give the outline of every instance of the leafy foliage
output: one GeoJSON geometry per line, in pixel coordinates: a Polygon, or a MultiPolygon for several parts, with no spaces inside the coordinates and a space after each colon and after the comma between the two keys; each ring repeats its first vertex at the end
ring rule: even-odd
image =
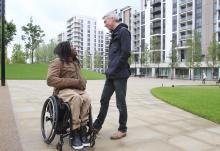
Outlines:
{"type": "Polygon", "coordinates": [[[48,44],[43,44],[38,47],[35,51],[35,62],[38,63],[48,63],[53,60],[56,56],[53,51],[56,46],[56,43],[54,41],[50,41],[50,43],[48,44]]]}
{"type": "Polygon", "coordinates": [[[44,32],[39,25],[35,25],[33,24],[33,20],[31,16],[30,21],[26,26],[22,26],[22,29],[24,33],[24,35],[22,35],[22,40],[24,40],[25,44],[25,45],[27,56],[31,56],[31,63],[35,62],[34,61],[33,58],[34,60],[34,51],[39,45],[39,44],[43,42],[43,39],[41,39],[45,36],[44,32]]]}
{"type": "Polygon", "coordinates": [[[26,63],[25,58],[25,54],[22,50],[22,48],[21,44],[14,44],[12,53],[11,62],[11,63],[15,64],[16,63],[22,64],[26,63]]]}
{"type": "MultiPolygon", "coordinates": [[[[16,25],[12,22],[14,21],[7,22],[6,20],[5,25],[5,29],[4,27],[5,31],[5,46],[7,47],[13,39],[16,34],[16,25]]],[[[0,35],[2,35],[2,28],[0,23],[0,33],[1,33],[0,35]]],[[[11,61],[6,57],[6,61],[5,59],[6,63],[8,63],[11,61]]],[[[2,45],[0,45],[0,56],[1,56],[1,51],[2,53],[1,49],[2,45]]],[[[6,52],[7,48],[5,51],[5,56],[8,56],[7,55],[7,50],[6,52]]],[[[0,36],[0,43],[2,40],[2,36],[0,36]]],[[[0,57],[0,61],[1,61],[1,57],[0,57]]]]}
{"type": "Polygon", "coordinates": [[[91,69],[91,55],[89,51],[90,50],[86,50],[84,53],[83,60],[83,67],[87,69],[91,69]]]}
{"type": "Polygon", "coordinates": [[[102,60],[101,55],[99,51],[95,51],[94,58],[94,65],[95,69],[100,69],[101,67],[102,60]]]}

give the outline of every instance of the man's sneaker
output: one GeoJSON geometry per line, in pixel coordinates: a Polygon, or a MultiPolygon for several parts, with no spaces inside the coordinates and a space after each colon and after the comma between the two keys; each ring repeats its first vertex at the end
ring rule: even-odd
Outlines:
{"type": "Polygon", "coordinates": [[[81,142],[79,131],[80,130],[76,129],[72,131],[71,134],[70,139],[72,148],[77,150],[78,149],[82,149],[83,147],[82,140],[81,142]]]}
{"type": "Polygon", "coordinates": [[[80,129],[80,134],[83,146],[85,147],[89,147],[90,145],[90,143],[87,137],[87,130],[86,126],[82,126],[80,129]]]}

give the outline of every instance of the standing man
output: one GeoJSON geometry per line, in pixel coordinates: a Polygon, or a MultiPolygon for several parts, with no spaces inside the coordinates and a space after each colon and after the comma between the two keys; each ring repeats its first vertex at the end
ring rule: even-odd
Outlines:
{"type": "Polygon", "coordinates": [[[93,125],[95,131],[98,133],[100,129],[101,129],[107,114],[110,98],[115,91],[116,97],[116,104],[119,111],[119,126],[118,131],[114,133],[110,138],[113,139],[119,139],[126,136],[127,128],[127,108],[126,101],[127,81],[130,74],[130,67],[128,63],[128,58],[130,57],[131,45],[131,35],[126,24],[120,22],[118,16],[114,13],[109,13],[103,17],[104,22],[105,26],[111,31],[111,39],[109,49],[109,57],[108,68],[106,72],[106,79],[105,83],[100,102],[101,104],[100,110],[98,116],[93,125]]]}

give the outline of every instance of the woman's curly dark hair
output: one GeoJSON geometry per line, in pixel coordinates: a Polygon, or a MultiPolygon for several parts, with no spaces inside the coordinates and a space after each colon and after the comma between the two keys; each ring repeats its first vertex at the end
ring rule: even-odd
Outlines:
{"type": "Polygon", "coordinates": [[[54,54],[57,54],[61,60],[67,63],[71,60],[69,60],[71,56],[71,45],[69,41],[63,41],[65,42],[61,42],[55,47],[54,52],[54,54]]]}

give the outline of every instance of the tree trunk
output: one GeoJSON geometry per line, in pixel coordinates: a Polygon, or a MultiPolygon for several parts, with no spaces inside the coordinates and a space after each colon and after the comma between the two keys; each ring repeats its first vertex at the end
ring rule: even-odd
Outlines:
{"type": "Polygon", "coordinates": [[[190,75],[189,79],[191,80],[191,67],[189,67],[189,77],[190,75]]]}
{"type": "Polygon", "coordinates": [[[33,50],[31,50],[31,64],[33,64],[33,50]]]}

